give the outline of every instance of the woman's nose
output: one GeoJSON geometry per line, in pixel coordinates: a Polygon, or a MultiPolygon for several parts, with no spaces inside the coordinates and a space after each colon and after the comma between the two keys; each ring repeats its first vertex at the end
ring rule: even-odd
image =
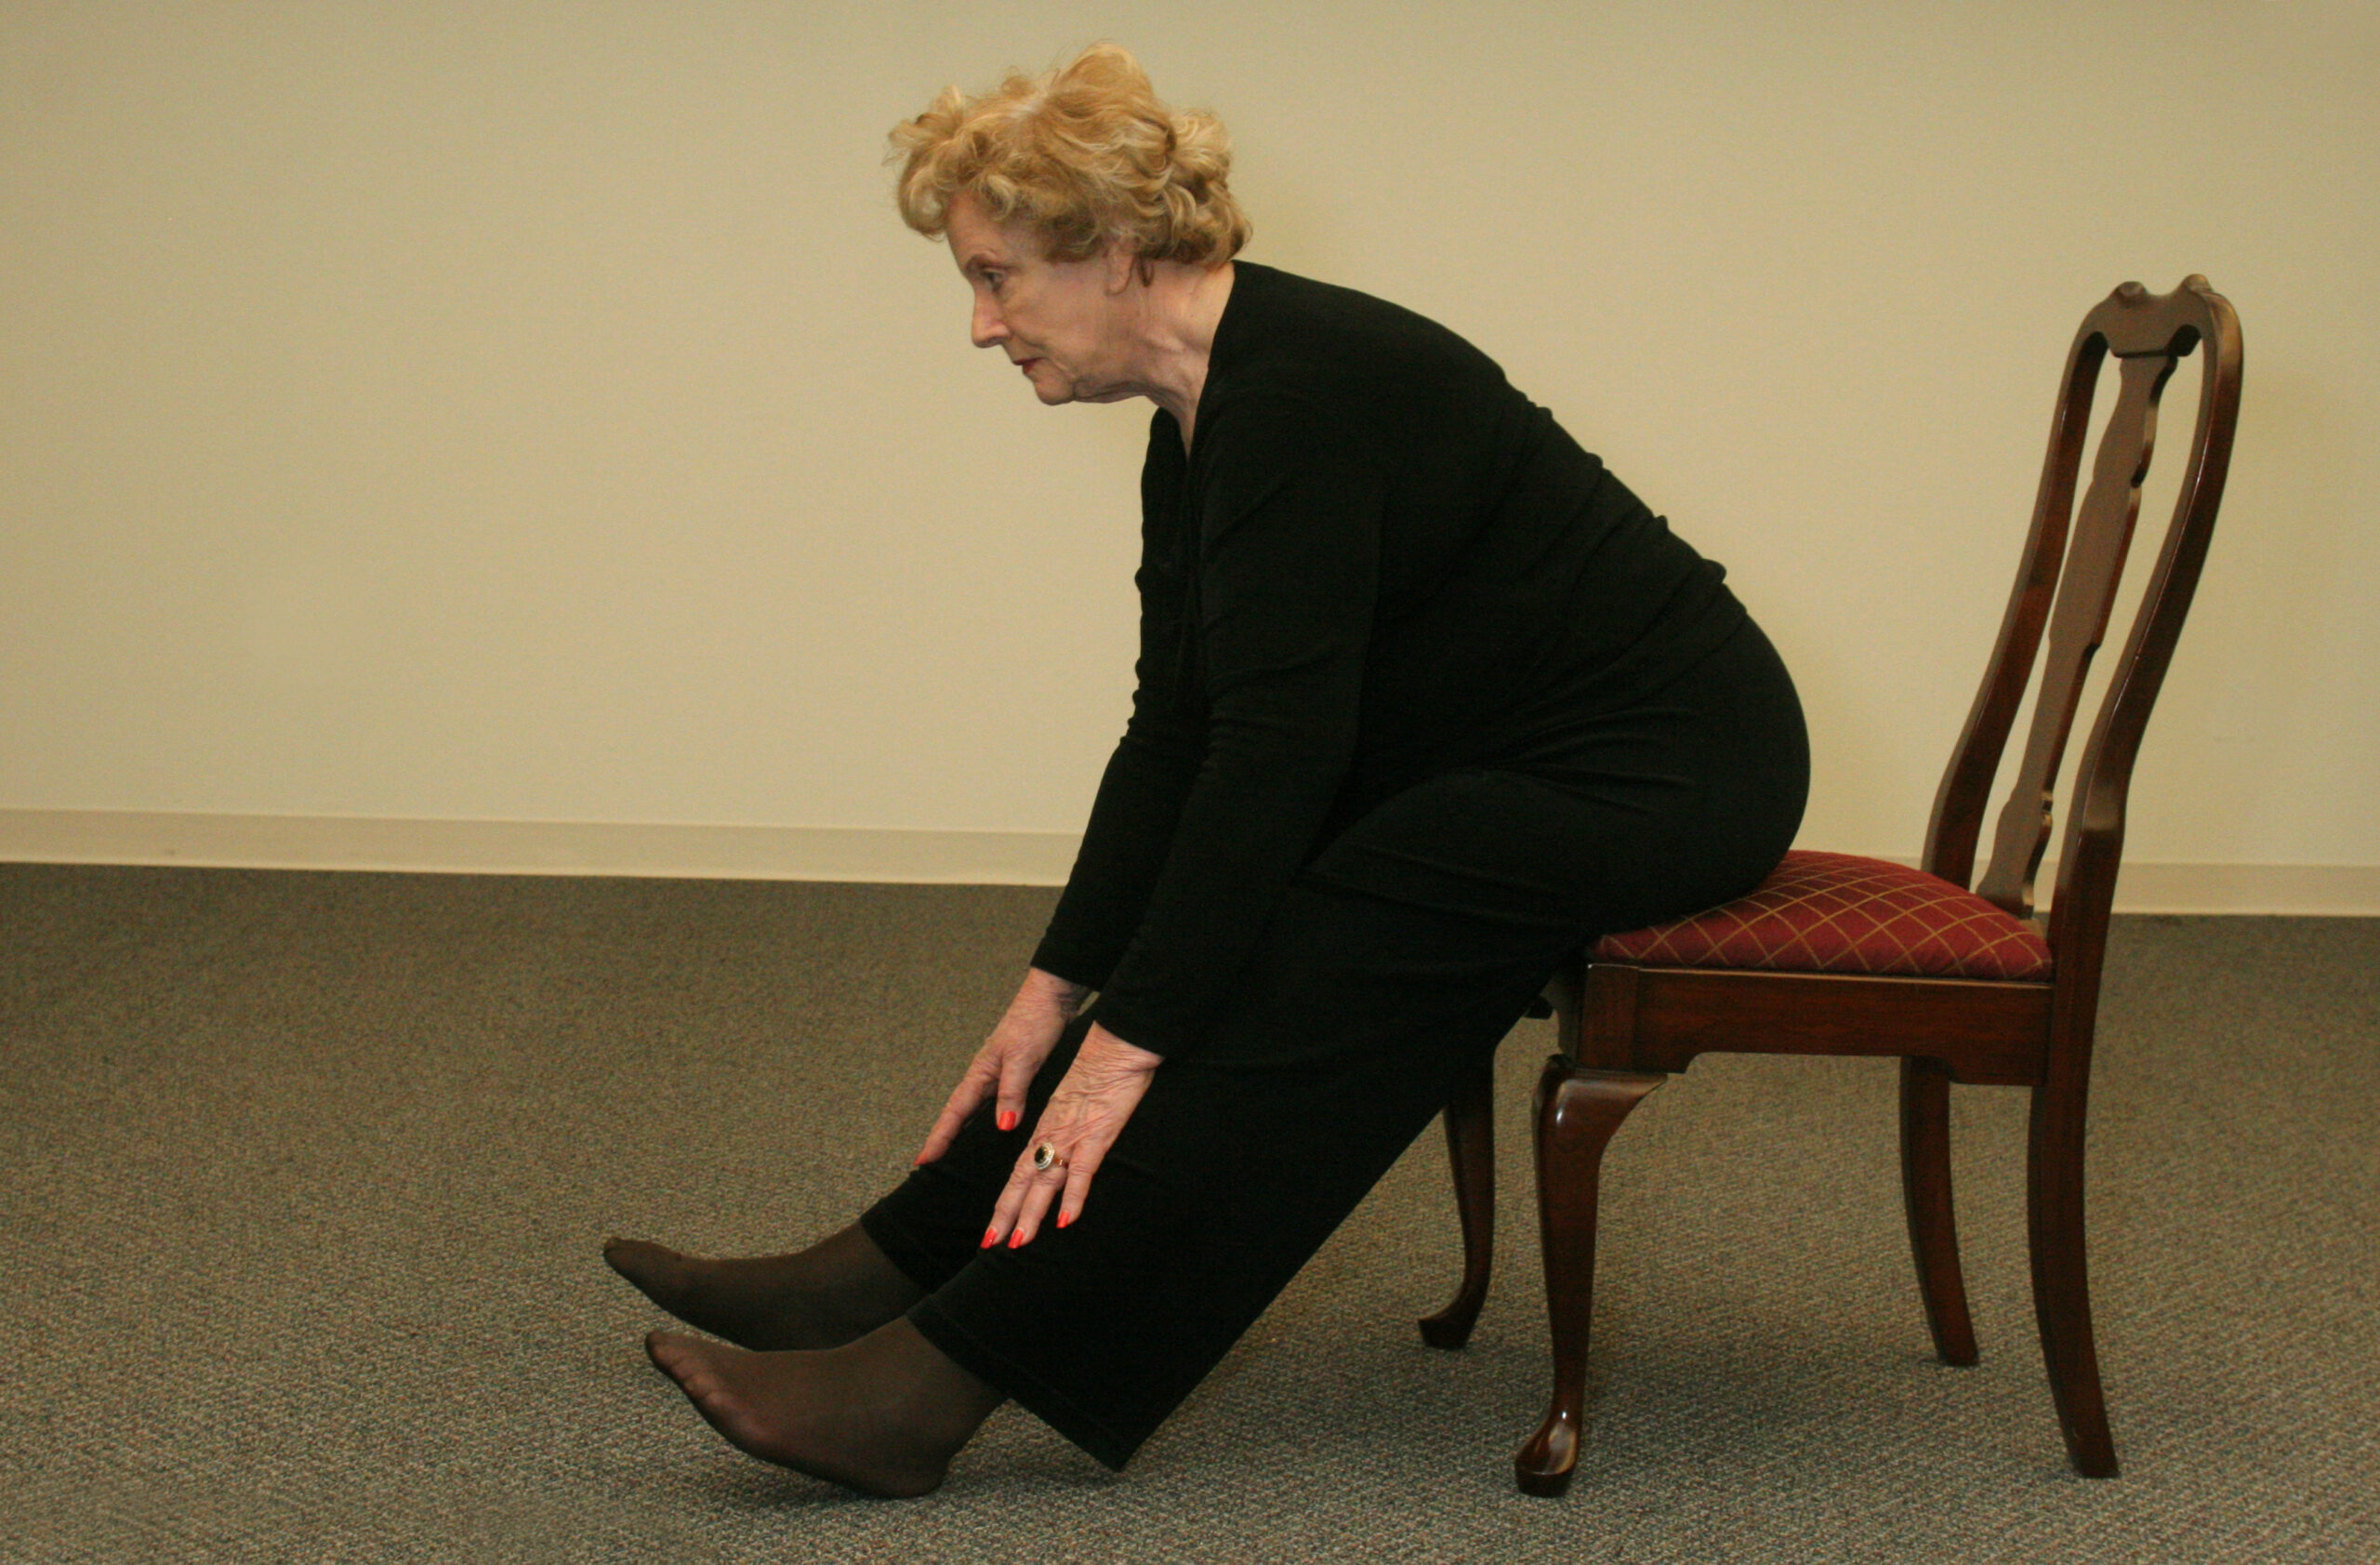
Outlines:
{"type": "Polygon", "coordinates": [[[1007,338],[1008,333],[993,301],[986,298],[979,298],[973,309],[971,324],[971,338],[973,345],[979,349],[993,346],[1007,338]]]}

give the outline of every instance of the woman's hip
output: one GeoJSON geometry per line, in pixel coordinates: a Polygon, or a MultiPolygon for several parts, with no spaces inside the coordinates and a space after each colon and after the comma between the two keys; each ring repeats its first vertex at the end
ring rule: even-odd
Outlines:
{"type": "Polygon", "coordinates": [[[1790,845],[1805,804],[1809,767],[1806,736],[1792,682],[1767,638],[1747,619],[1740,632],[1641,702],[1580,722],[1520,762],[1447,769],[1388,793],[1330,838],[1303,872],[1323,883],[1490,920],[1535,924],[1556,919],[1586,937],[1690,912],[1742,894],[1764,878],[1790,845]]]}

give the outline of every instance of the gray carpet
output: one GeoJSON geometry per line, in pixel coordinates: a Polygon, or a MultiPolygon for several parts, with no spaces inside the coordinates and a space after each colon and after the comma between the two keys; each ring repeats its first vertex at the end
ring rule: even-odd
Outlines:
{"type": "Polygon", "coordinates": [[[638,1350],[656,1315],[599,1264],[598,1242],[615,1229],[724,1253],[781,1249],[843,1222],[892,1178],[1023,964],[1051,894],[1036,890],[0,866],[0,1558],[11,1561],[1183,1560],[2369,1560],[2380,1558],[2375,1131],[2380,1129],[2380,921],[2122,919],[2103,1023],[2092,1185],[2101,1343],[2124,1477],[2093,1483],[2067,1471],[2031,1332],[2021,1233],[2022,1094],[1963,1088],[1956,1111],[1962,1213],[1985,1363],[1954,1371],[1931,1360],[1897,1227],[1890,1063],[1708,1058],[1646,1103],[1611,1153],[1589,1455],[1566,1501],[1516,1497],[1507,1460],[1540,1412],[1546,1363],[1521,1113],[1547,1034],[1526,1023],[1503,1051],[1503,1268],[1474,1346],[1456,1356],[1422,1348],[1410,1324],[1451,1286],[1458,1251],[1436,1134],[1421,1143],[1127,1474],[1112,1477],[1013,1409],[997,1415],[934,1497],[866,1502],[744,1459],[710,1434],[638,1350]]]}

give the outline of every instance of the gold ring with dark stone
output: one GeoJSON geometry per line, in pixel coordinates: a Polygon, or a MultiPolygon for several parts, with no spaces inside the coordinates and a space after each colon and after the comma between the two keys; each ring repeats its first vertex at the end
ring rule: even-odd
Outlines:
{"type": "Polygon", "coordinates": [[[1032,1153],[1032,1164],[1037,1172],[1046,1171],[1054,1166],[1064,1166],[1065,1160],[1059,1155],[1054,1144],[1044,1140],[1034,1147],[1032,1153]]]}

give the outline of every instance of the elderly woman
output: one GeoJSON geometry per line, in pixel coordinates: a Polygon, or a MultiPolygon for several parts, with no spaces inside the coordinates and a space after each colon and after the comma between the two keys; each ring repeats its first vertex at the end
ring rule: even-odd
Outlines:
{"type": "Polygon", "coordinates": [[[873,1493],[925,1492],[995,1406],[1012,1398],[1104,1464],[1119,1468],[1312,1255],[1581,942],[1728,899],[1754,886],[1788,847],[1805,798],[1805,734],[1789,675],[1721,577],[1474,348],[1433,322],[1368,296],[1234,259],[1248,236],[1216,121],[1166,112],[1128,53],[1102,45],[1051,73],[972,99],[953,90],[893,132],[906,221],[947,244],[973,298],[972,341],[1006,356],[1045,405],[1144,397],[1156,403],[1142,484],[1141,630],[1132,715],[1101,782],[1076,865],[1018,993],[954,1091],[906,1181],[845,1229],[796,1254],[715,1262],[615,1240],[609,1261],[667,1311],[738,1346],[656,1332],[648,1351],[724,1437],[751,1454],[873,1493]]]}

